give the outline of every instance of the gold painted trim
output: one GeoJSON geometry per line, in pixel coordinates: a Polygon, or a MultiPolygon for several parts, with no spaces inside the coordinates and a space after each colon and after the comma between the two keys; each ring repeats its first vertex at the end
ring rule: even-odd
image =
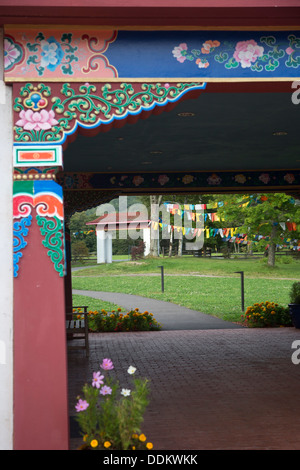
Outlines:
{"type": "Polygon", "coordinates": [[[77,188],[79,189],[64,188],[63,184],[60,183],[64,191],[80,192],[85,191],[118,191],[123,193],[130,192],[152,193],[154,192],[175,194],[173,193],[177,191],[182,192],[188,194],[192,192],[202,191],[208,193],[219,193],[222,188],[222,192],[233,191],[236,193],[242,193],[246,192],[250,190],[257,193],[262,192],[266,193],[271,191],[282,192],[282,190],[288,190],[292,192],[300,189],[300,185],[290,186],[271,186],[267,188],[262,186],[256,186],[234,187],[230,186],[226,187],[201,187],[185,188],[181,187],[163,188],[156,187],[150,188],[128,188],[124,189],[116,188],[107,188],[103,187],[95,188],[77,188]]]}
{"type": "Polygon", "coordinates": [[[227,78],[223,77],[195,77],[191,78],[183,77],[155,77],[151,78],[147,77],[130,78],[132,77],[116,78],[90,78],[87,76],[75,79],[70,77],[52,78],[45,78],[43,81],[43,77],[15,77],[5,76],[3,80],[7,83],[29,82],[62,83],[112,83],[110,82],[119,83],[127,82],[138,83],[150,83],[171,82],[190,83],[195,82],[201,84],[211,82],[280,82],[287,81],[289,82],[300,81],[300,77],[246,77],[231,77],[227,78]]]}
{"type": "Polygon", "coordinates": [[[4,24],[4,31],[7,30],[17,29],[19,31],[25,28],[37,30],[42,28],[48,30],[67,28],[75,31],[100,30],[98,31],[109,30],[122,31],[126,30],[133,31],[279,31],[300,30],[299,24],[294,26],[259,26],[255,25],[251,26],[242,26],[238,27],[228,26],[203,26],[195,25],[191,26],[177,25],[172,26],[168,25],[162,26],[151,26],[129,25],[122,26],[112,25],[75,25],[57,24],[53,25],[45,24],[38,25],[32,24],[21,25],[17,24],[4,24]]]}
{"type": "Polygon", "coordinates": [[[164,173],[169,174],[173,174],[192,173],[196,174],[217,173],[249,173],[256,172],[254,173],[271,172],[286,172],[299,171],[300,167],[297,168],[289,169],[284,168],[280,169],[261,169],[247,170],[243,169],[231,170],[215,170],[217,169],[209,170],[197,170],[193,171],[192,169],[179,171],[178,170],[164,171],[164,172],[156,170],[157,171],[97,171],[99,172],[94,171],[90,172],[80,171],[61,171],[60,174],[66,174],[64,175],[73,174],[79,174],[92,175],[96,174],[111,175],[137,174],[156,174],[154,173],[160,174],[164,173]]]}

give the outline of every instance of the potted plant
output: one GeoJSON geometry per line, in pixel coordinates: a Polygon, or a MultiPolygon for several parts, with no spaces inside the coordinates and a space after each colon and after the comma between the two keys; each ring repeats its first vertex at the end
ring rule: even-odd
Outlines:
{"type": "MultiPolygon", "coordinates": [[[[84,443],[79,450],[151,450],[153,446],[152,442],[147,442],[147,438],[141,431],[140,426],[143,420],[143,415],[148,404],[148,396],[150,391],[148,385],[149,380],[140,378],[132,378],[132,386],[130,389],[124,388],[121,389],[118,381],[108,374],[114,370],[114,365],[110,359],[104,359],[100,367],[102,371],[94,372],[91,384],[85,384],[83,388],[83,399],[79,397],[76,405],[77,417],[83,438],[84,443]]],[[[127,371],[132,377],[135,373],[137,368],[130,366],[127,371]]]]}
{"type": "Polygon", "coordinates": [[[289,307],[290,313],[294,327],[296,328],[300,328],[300,282],[294,282],[292,285],[290,292],[290,302],[289,307]]]}

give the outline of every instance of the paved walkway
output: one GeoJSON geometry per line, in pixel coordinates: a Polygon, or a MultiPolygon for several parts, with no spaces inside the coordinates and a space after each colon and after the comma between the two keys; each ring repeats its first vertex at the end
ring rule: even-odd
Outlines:
{"type": "MultiPolygon", "coordinates": [[[[122,387],[129,388],[130,377],[126,372],[129,365],[137,366],[137,375],[151,379],[150,403],[145,416],[143,431],[157,450],[300,450],[300,365],[294,365],[291,359],[293,341],[300,340],[300,331],[293,328],[269,328],[263,329],[239,328],[231,323],[222,329],[220,322],[210,323],[210,328],[205,321],[201,329],[197,317],[198,329],[176,329],[174,314],[168,328],[158,332],[89,333],[90,357],[86,358],[83,350],[73,350],[68,352],[70,417],[75,415],[74,407],[84,383],[91,381],[92,373],[98,370],[103,358],[111,358],[115,366],[113,374],[118,378],[122,387]]],[[[71,417],[71,449],[76,448],[81,442],[71,417]]]]}
{"type": "Polygon", "coordinates": [[[135,295],[118,293],[78,290],[73,290],[73,294],[88,296],[105,301],[112,302],[129,310],[137,308],[141,311],[148,311],[152,313],[157,321],[161,324],[164,330],[214,329],[223,329],[242,328],[236,324],[224,321],[218,318],[174,304],[167,302],[157,300],[135,295]]]}

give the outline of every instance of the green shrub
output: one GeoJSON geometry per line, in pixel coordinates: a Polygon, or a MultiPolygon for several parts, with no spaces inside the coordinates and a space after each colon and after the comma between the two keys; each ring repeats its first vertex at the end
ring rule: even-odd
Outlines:
{"type": "MultiPolygon", "coordinates": [[[[140,428],[144,418],[144,414],[149,402],[150,387],[149,386],[149,380],[137,377],[132,379],[132,385],[130,389],[121,388],[119,383],[113,376],[107,375],[114,369],[114,365],[110,359],[104,359],[100,365],[101,371],[94,372],[92,381],[84,385],[82,391],[82,399],[79,395],[75,408],[77,412],[76,419],[79,425],[83,438],[84,443],[81,447],[82,450],[151,450],[154,445],[150,442],[146,442],[146,436],[142,433],[140,428]]],[[[136,370],[135,366],[130,366],[127,371],[131,375],[135,374],[136,370]]]]}
{"type": "Polygon", "coordinates": [[[270,327],[291,326],[292,323],[288,308],[281,306],[276,303],[266,301],[268,302],[256,303],[246,309],[245,315],[242,315],[242,320],[245,325],[251,327],[270,327]]]}
{"type": "Polygon", "coordinates": [[[292,285],[290,292],[290,303],[293,304],[300,304],[300,282],[294,282],[292,285]]]}
{"type": "MultiPolygon", "coordinates": [[[[117,332],[140,331],[157,331],[161,329],[161,325],[156,321],[152,313],[146,311],[142,313],[137,308],[126,313],[122,313],[120,307],[116,310],[112,310],[110,313],[103,309],[100,312],[96,310],[88,312],[88,320],[89,330],[93,332],[117,332]]],[[[73,312],[75,317],[81,317],[81,310],[74,309],[73,312]]]]}

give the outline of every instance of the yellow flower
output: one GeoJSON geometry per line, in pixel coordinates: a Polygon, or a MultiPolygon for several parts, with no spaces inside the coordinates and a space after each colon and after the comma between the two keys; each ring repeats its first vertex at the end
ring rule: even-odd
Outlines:
{"type": "Polygon", "coordinates": [[[104,445],[105,448],[108,448],[112,445],[111,444],[109,441],[105,441],[103,445],[104,445]]]}
{"type": "Polygon", "coordinates": [[[90,444],[92,448],[93,447],[94,448],[98,446],[98,441],[95,439],[93,439],[90,444]]]}
{"type": "Polygon", "coordinates": [[[86,433],[83,437],[83,441],[86,442],[87,440],[88,436],[86,433]]]}
{"type": "Polygon", "coordinates": [[[146,444],[146,448],[150,450],[153,448],[153,444],[149,442],[146,444]]]}
{"type": "Polygon", "coordinates": [[[138,434],[132,434],[132,438],[135,439],[139,438],[138,437],[138,434]]]}
{"type": "Polygon", "coordinates": [[[142,442],[146,441],[146,436],[143,434],[142,433],[139,437],[139,440],[142,442]]]}

